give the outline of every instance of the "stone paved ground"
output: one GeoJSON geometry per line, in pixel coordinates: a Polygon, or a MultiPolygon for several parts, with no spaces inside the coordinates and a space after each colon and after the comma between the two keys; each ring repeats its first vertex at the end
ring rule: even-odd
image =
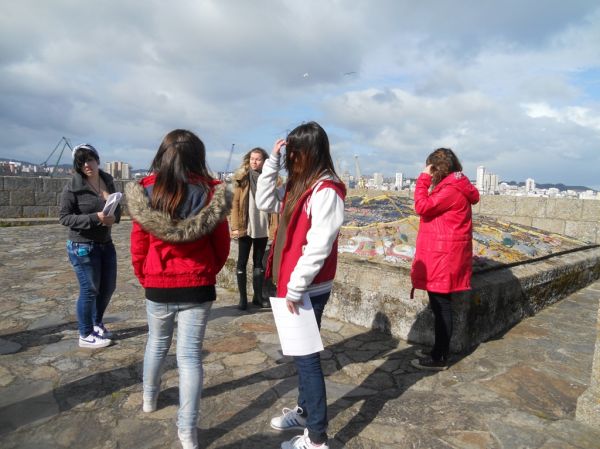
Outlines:
{"type": "MultiPolygon", "coordinates": [[[[323,363],[327,375],[331,449],[387,448],[542,449],[600,448],[600,430],[574,422],[576,399],[589,384],[596,329],[596,314],[600,292],[600,281],[592,285],[514,327],[504,335],[480,345],[470,354],[457,356],[449,371],[433,374],[416,371],[409,363],[414,357],[414,346],[380,333],[326,318],[323,324],[324,350],[323,363]]],[[[79,350],[74,310],[78,286],[65,254],[64,231],[59,225],[0,228],[0,447],[5,448],[178,448],[175,423],[177,403],[177,374],[174,352],[170,355],[157,413],[141,414],[141,369],[146,331],[142,291],[131,273],[127,248],[130,225],[123,222],[113,230],[119,253],[118,289],[108,310],[108,326],[117,333],[116,345],[102,350],[79,350]]],[[[205,344],[205,385],[199,434],[202,448],[247,449],[278,448],[281,440],[294,435],[271,432],[267,421],[283,407],[295,405],[296,385],[293,365],[278,353],[278,341],[270,312],[254,309],[245,314],[235,308],[235,292],[221,290],[211,318],[205,344]]]]}

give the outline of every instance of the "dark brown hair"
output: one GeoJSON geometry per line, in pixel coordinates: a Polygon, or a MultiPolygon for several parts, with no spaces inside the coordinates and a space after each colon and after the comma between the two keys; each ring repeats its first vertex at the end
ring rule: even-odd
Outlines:
{"type": "Polygon", "coordinates": [[[336,173],[331,157],[328,137],[325,131],[318,123],[311,121],[297,127],[288,134],[286,142],[285,166],[288,172],[287,196],[284,214],[286,219],[288,219],[302,194],[322,176],[327,173],[339,178],[336,173]]]}
{"type": "Polygon", "coordinates": [[[74,170],[81,175],[84,179],[88,176],[84,173],[83,168],[86,162],[91,159],[95,159],[99,165],[99,157],[97,152],[83,145],[82,145],[78,147],[77,146],[74,152],[73,165],[74,170]]]}
{"type": "Polygon", "coordinates": [[[156,177],[151,200],[151,207],[167,214],[172,218],[177,218],[177,209],[184,200],[190,178],[201,178],[200,182],[208,183],[212,178],[207,168],[205,158],[205,147],[202,141],[192,132],[180,129],[176,129],[168,133],[161,143],[150,168],[151,172],[155,173],[156,177]]]}
{"type": "Polygon", "coordinates": [[[462,171],[462,166],[459,160],[453,151],[447,148],[438,148],[427,157],[426,161],[426,165],[431,165],[432,185],[435,186],[448,175],[454,172],[458,172],[462,171]]]}

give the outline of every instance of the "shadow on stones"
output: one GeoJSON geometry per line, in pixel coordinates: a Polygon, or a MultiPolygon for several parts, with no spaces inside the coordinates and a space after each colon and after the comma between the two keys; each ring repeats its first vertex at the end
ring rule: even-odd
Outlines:
{"type": "Polygon", "coordinates": [[[122,329],[112,330],[114,336],[113,339],[118,343],[119,341],[137,337],[141,335],[146,335],[148,332],[148,325],[139,326],[122,329]]]}
{"type": "MultiPolygon", "coordinates": [[[[412,386],[424,378],[436,374],[436,371],[426,371],[413,368],[409,361],[418,358],[415,354],[415,346],[391,352],[383,351],[369,360],[382,359],[386,360],[375,369],[356,387],[329,406],[329,420],[355,405],[362,402],[359,409],[349,421],[335,434],[334,439],[344,444],[356,437],[376,418],[389,400],[397,399],[412,386]]],[[[371,345],[375,342],[385,345],[393,344],[396,348],[400,340],[389,335],[390,329],[390,321],[386,314],[378,311],[371,325],[379,331],[372,330],[355,338],[371,345]]],[[[429,308],[417,315],[414,326],[423,327],[423,321],[429,321],[429,308]]],[[[449,361],[451,365],[463,358],[464,354],[454,354],[449,361]]]]}
{"type": "MultiPolygon", "coordinates": [[[[360,383],[328,406],[330,420],[356,404],[362,402],[359,410],[342,429],[334,435],[330,435],[330,441],[336,440],[344,443],[359,435],[377,416],[388,400],[400,397],[407,389],[425,377],[435,374],[435,372],[417,370],[410,365],[410,361],[415,358],[414,347],[394,351],[398,346],[399,340],[389,334],[390,324],[388,317],[382,313],[378,313],[373,324],[373,329],[326,347],[326,350],[334,354],[335,367],[327,369],[326,378],[350,365],[385,359],[383,363],[376,368],[360,383]]],[[[298,386],[294,365],[292,360],[253,374],[205,388],[203,394],[204,398],[215,396],[254,384],[279,379],[278,383],[255,398],[250,405],[231,416],[226,420],[213,428],[200,430],[200,440],[207,446],[237,428],[245,425],[267,409],[272,408],[277,401],[298,386]]],[[[268,434],[258,434],[256,438],[278,444],[290,436],[290,432],[278,433],[272,437],[268,434]]],[[[249,440],[245,438],[221,447],[229,449],[238,448],[249,440]]],[[[451,363],[459,361],[463,356],[457,355],[452,358],[451,363]]],[[[265,429],[269,427],[269,422],[264,422],[265,429]]],[[[274,411],[273,416],[278,415],[278,410],[274,411]]],[[[417,317],[417,322],[424,318],[417,317]]],[[[289,404],[290,408],[296,404],[289,404]]]]}
{"type": "Polygon", "coordinates": [[[77,329],[77,321],[72,321],[57,325],[23,331],[8,334],[0,335],[0,338],[21,345],[21,350],[25,350],[28,348],[39,346],[44,346],[61,341],[65,336],[62,332],[69,330],[77,329]]]}
{"type": "MultiPolygon", "coordinates": [[[[20,351],[39,346],[45,346],[56,343],[65,339],[72,339],[75,337],[63,335],[63,332],[68,330],[75,331],[77,330],[78,323],[74,321],[57,326],[53,326],[18,332],[12,334],[0,335],[1,338],[10,342],[18,343],[21,347],[20,351]]],[[[114,339],[117,343],[122,340],[136,337],[143,334],[147,334],[148,330],[147,325],[128,328],[113,330],[114,339]]]]}
{"type": "MultiPolygon", "coordinates": [[[[46,419],[71,409],[81,404],[108,397],[135,384],[141,383],[143,367],[143,360],[130,365],[90,375],[56,388],[52,390],[0,408],[0,435],[13,431],[20,427],[42,419],[46,419]]],[[[175,356],[170,354],[166,357],[164,370],[167,371],[176,365],[175,356]]]]}
{"type": "Polygon", "coordinates": [[[271,312],[271,308],[259,308],[249,303],[247,310],[243,311],[239,310],[237,304],[233,305],[223,306],[217,308],[213,307],[211,310],[209,318],[209,322],[217,319],[230,317],[235,318],[246,315],[251,315],[257,313],[264,313],[271,312]]]}

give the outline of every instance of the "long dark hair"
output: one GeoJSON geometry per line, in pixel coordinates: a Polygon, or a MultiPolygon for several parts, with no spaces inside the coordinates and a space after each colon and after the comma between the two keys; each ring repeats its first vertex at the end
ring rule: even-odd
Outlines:
{"type": "Polygon", "coordinates": [[[162,141],[149,170],[156,175],[150,206],[167,214],[172,218],[177,218],[176,211],[185,198],[188,183],[192,180],[196,183],[207,183],[213,179],[207,168],[205,158],[205,147],[202,141],[192,132],[180,129],[176,129],[168,133],[162,141]]]}
{"type": "Polygon", "coordinates": [[[318,123],[311,121],[297,127],[290,132],[286,139],[286,145],[285,166],[288,172],[287,194],[285,210],[285,218],[289,219],[294,208],[301,195],[321,177],[325,174],[329,174],[339,178],[336,173],[330,152],[329,140],[326,132],[318,123]]]}
{"type": "Polygon", "coordinates": [[[432,177],[432,185],[435,186],[448,175],[454,172],[458,172],[462,171],[462,166],[458,158],[452,150],[447,148],[438,148],[427,157],[426,161],[426,165],[432,165],[431,171],[432,177]]]}

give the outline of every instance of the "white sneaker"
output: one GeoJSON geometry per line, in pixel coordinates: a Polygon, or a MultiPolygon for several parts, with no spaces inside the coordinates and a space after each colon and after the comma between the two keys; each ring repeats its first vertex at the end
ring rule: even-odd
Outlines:
{"type": "Polygon", "coordinates": [[[95,332],[99,335],[105,338],[112,339],[113,335],[113,333],[107,330],[103,323],[99,323],[98,325],[94,325],[94,332],[95,332]]]}
{"type": "Polygon", "coordinates": [[[143,404],[142,408],[144,413],[149,413],[153,412],[157,410],[157,405],[158,393],[153,397],[149,397],[143,396],[143,404]]]}
{"type": "Polygon", "coordinates": [[[178,436],[183,448],[184,449],[199,449],[197,434],[197,429],[195,428],[191,430],[178,430],[178,436]]]}
{"type": "Polygon", "coordinates": [[[273,429],[280,430],[298,429],[300,430],[305,429],[306,425],[306,419],[301,415],[303,412],[302,408],[297,405],[295,409],[283,408],[282,412],[282,416],[279,416],[272,418],[270,424],[273,429]]]}
{"type": "Polygon", "coordinates": [[[319,445],[315,444],[311,442],[308,436],[308,429],[305,429],[304,433],[305,434],[293,437],[291,440],[281,443],[281,449],[329,449],[328,443],[323,443],[319,445]]]}
{"type": "Polygon", "coordinates": [[[415,355],[420,358],[425,359],[431,357],[431,351],[424,352],[424,350],[420,349],[416,349],[415,351],[415,355]]]}
{"type": "Polygon", "coordinates": [[[101,348],[109,346],[113,342],[109,339],[101,336],[95,332],[92,333],[85,337],[79,337],[79,347],[88,348],[101,348]]]}

